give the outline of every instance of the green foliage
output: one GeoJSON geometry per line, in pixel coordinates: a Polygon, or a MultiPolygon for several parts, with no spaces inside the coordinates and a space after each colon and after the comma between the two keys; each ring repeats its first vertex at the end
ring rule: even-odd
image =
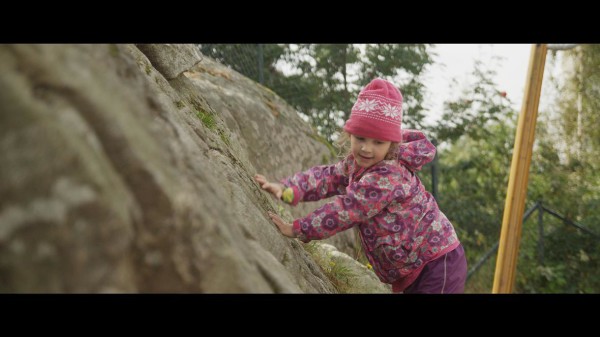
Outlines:
{"type": "Polygon", "coordinates": [[[578,220],[586,219],[587,223],[599,223],[600,215],[594,206],[599,204],[600,184],[600,131],[598,127],[600,123],[600,81],[600,45],[582,45],[565,53],[565,62],[570,65],[565,72],[566,81],[558,89],[560,93],[556,103],[558,117],[556,121],[555,132],[548,134],[548,142],[562,159],[558,163],[561,167],[562,174],[561,179],[567,182],[563,186],[572,198],[568,208],[557,204],[558,210],[573,219],[578,220]]]}
{"type": "MultiPolygon", "coordinates": [[[[465,248],[469,267],[473,267],[484,254],[495,244],[499,237],[512,154],[516,120],[514,111],[510,109],[508,101],[495,88],[493,81],[494,71],[483,68],[482,63],[476,63],[473,75],[475,82],[464,90],[454,101],[445,102],[445,110],[439,124],[435,128],[439,141],[444,143],[443,150],[438,153],[440,166],[439,193],[441,197],[440,207],[454,225],[465,248]]],[[[467,291],[478,293],[491,292],[495,260],[495,254],[469,280],[466,287],[467,291]]]]}
{"type": "Polygon", "coordinates": [[[545,235],[540,243],[537,222],[537,218],[530,220],[524,225],[522,236],[523,240],[520,250],[519,264],[516,282],[516,292],[523,293],[597,293],[600,288],[600,280],[598,273],[600,250],[599,240],[592,236],[565,224],[561,221],[545,213],[543,220],[545,235]]]}
{"type": "Polygon", "coordinates": [[[323,272],[326,277],[330,280],[339,293],[347,293],[352,288],[351,281],[356,275],[354,273],[350,268],[341,263],[328,252],[321,252],[317,246],[317,242],[312,242],[303,245],[305,250],[309,253],[323,272]]]}
{"type": "Polygon", "coordinates": [[[308,117],[322,135],[331,141],[348,118],[353,104],[361,88],[377,76],[393,81],[403,92],[406,109],[403,122],[406,127],[413,128],[422,126],[423,115],[422,108],[424,87],[419,78],[427,65],[432,63],[426,45],[411,45],[383,44],[367,45],[360,49],[355,45],[335,44],[337,45],[302,45],[309,61],[305,61],[298,67],[315,98],[312,102],[304,100],[297,103],[294,93],[290,95],[282,94],[289,102],[308,117]],[[351,76],[350,69],[360,69],[357,73],[351,76]]]}
{"type": "Polygon", "coordinates": [[[231,145],[229,136],[227,135],[226,131],[221,128],[217,128],[217,133],[218,133],[220,138],[223,142],[225,144],[228,146],[230,146],[231,145]]]}
{"type": "MultiPolygon", "coordinates": [[[[494,138],[494,134],[487,127],[496,124],[511,124],[513,121],[514,113],[510,107],[510,101],[505,97],[503,97],[493,81],[493,77],[496,75],[495,71],[485,68],[481,62],[476,62],[474,71],[472,74],[476,81],[472,86],[465,90],[458,96],[456,100],[445,102],[443,114],[439,124],[435,129],[440,141],[455,141],[462,136],[467,136],[472,139],[477,140],[494,138]]],[[[458,82],[454,86],[459,87],[458,82]]]]}
{"type": "MultiPolygon", "coordinates": [[[[259,80],[259,71],[258,56],[259,50],[257,44],[202,44],[199,49],[203,54],[211,57],[219,62],[229,66],[238,72],[258,82],[259,80]]],[[[262,45],[263,65],[264,63],[263,76],[267,79],[267,83],[272,80],[270,76],[277,76],[279,72],[275,69],[275,65],[285,52],[285,45],[271,44],[262,45]]]]}
{"type": "MultiPolygon", "coordinates": [[[[421,126],[423,118],[422,108],[424,87],[421,82],[420,77],[426,66],[432,63],[427,45],[409,45],[387,44],[359,46],[350,44],[301,44],[299,45],[263,45],[264,63],[264,85],[270,88],[309,119],[318,132],[330,142],[334,139],[347,118],[360,89],[376,76],[391,80],[400,88],[404,95],[406,111],[404,125],[412,128],[421,126]],[[280,64],[285,64],[286,72],[281,70],[280,64]]],[[[206,44],[201,46],[201,52],[212,57],[258,82],[258,45],[206,44]]]]}
{"type": "Polygon", "coordinates": [[[389,44],[374,44],[366,46],[365,60],[360,64],[361,68],[359,85],[364,86],[374,78],[379,77],[393,79],[395,84],[400,87],[403,95],[403,128],[422,129],[426,128],[423,123],[424,119],[424,111],[423,104],[425,88],[420,77],[429,65],[433,63],[432,54],[428,45],[421,44],[417,45],[389,44]]]}
{"type": "MultiPolygon", "coordinates": [[[[496,255],[493,255],[490,259],[483,264],[471,278],[469,278],[465,286],[465,293],[478,294],[482,294],[491,293],[493,284],[495,269],[496,255]]],[[[473,251],[465,251],[468,257],[475,255],[473,251]]],[[[469,269],[475,265],[471,263],[468,266],[469,269]]],[[[461,241],[464,241],[464,236],[461,236],[461,241]]]]}
{"type": "MultiPolygon", "coordinates": [[[[514,112],[509,109],[504,98],[499,95],[492,80],[494,74],[477,63],[474,76],[478,80],[454,101],[446,102],[444,116],[436,129],[438,138],[446,142],[444,150],[439,153],[441,166],[439,191],[443,199],[441,207],[458,230],[460,240],[464,244],[470,269],[498,241],[504,208],[516,123],[514,112]]],[[[544,205],[575,221],[581,221],[593,231],[598,232],[599,181],[597,171],[600,148],[596,142],[599,138],[593,129],[598,117],[592,116],[600,98],[595,91],[583,87],[600,87],[598,82],[589,82],[598,76],[591,69],[589,74],[574,74],[572,80],[561,87],[554,119],[550,118],[548,111],[540,111],[530,171],[526,210],[536,201],[543,200],[544,205]],[[577,100],[586,103],[577,108],[577,100]],[[582,96],[578,98],[578,93],[587,93],[582,96]]],[[[540,238],[536,212],[522,226],[514,293],[597,293],[600,289],[600,274],[598,264],[600,253],[599,240],[572,227],[546,213],[543,218],[544,235],[540,238]]],[[[469,280],[466,287],[467,292],[491,292],[497,255],[493,254],[469,280]]],[[[576,55],[592,65],[592,56],[583,57],[578,50],[576,55]]],[[[582,47],[583,51],[598,53],[593,47],[582,47]]],[[[584,62],[578,59],[572,62],[584,62]]]]}
{"type": "MultiPolygon", "coordinates": [[[[600,164],[600,133],[597,127],[600,118],[597,112],[600,107],[600,47],[596,45],[582,45],[565,53],[561,81],[552,77],[543,85],[554,85],[560,93],[548,111],[541,111],[536,132],[536,145],[532,159],[529,188],[529,200],[543,199],[544,205],[572,220],[580,222],[591,231],[599,234],[600,178],[598,171],[600,164]]],[[[516,287],[519,292],[538,293],[597,293],[600,289],[600,271],[598,264],[600,256],[600,240],[546,214],[544,220],[543,255],[539,248],[540,243],[537,224],[530,220],[523,229],[523,240],[519,262],[516,287]]]]}
{"type": "Polygon", "coordinates": [[[489,132],[495,133],[496,137],[476,140],[468,137],[461,138],[447,151],[440,154],[440,160],[442,164],[440,170],[440,185],[439,190],[444,199],[443,207],[449,213],[455,215],[453,220],[466,227],[473,226],[473,233],[477,231],[481,232],[486,236],[497,236],[499,229],[499,221],[502,217],[512,149],[510,138],[514,133],[513,129],[509,126],[504,124],[496,124],[488,127],[489,132]]]}
{"type": "Polygon", "coordinates": [[[196,115],[202,122],[204,126],[211,130],[215,130],[216,126],[216,122],[213,115],[207,112],[200,110],[196,110],[196,115]]]}
{"type": "MultiPolygon", "coordinates": [[[[469,266],[474,266],[481,256],[496,243],[499,237],[509,173],[512,145],[509,141],[514,129],[506,124],[499,123],[488,127],[489,131],[497,136],[486,139],[475,140],[468,137],[462,137],[446,151],[440,154],[440,182],[439,191],[443,201],[440,205],[441,209],[449,218],[457,230],[460,239],[468,253],[467,257],[469,266]]],[[[484,274],[478,274],[470,280],[481,284],[476,288],[476,292],[482,291],[481,277],[489,281],[489,276],[484,274]]],[[[487,293],[491,290],[493,284],[489,283],[487,293]]],[[[493,264],[493,260],[486,262],[493,264]]]]}
{"type": "Polygon", "coordinates": [[[598,160],[589,156],[596,155],[600,152],[600,128],[596,127],[600,124],[600,86],[600,45],[582,45],[565,53],[566,62],[571,63],[570,71],[566,72],[567,80],[560,90],[561,94],[558,100],[558,106],[563,113],[561,115],[563,139],[573,145],[573,151],[568,151],[568,156],[571,161],[576,159],[588,163],[590,158],[596,165],[598,160]]]}

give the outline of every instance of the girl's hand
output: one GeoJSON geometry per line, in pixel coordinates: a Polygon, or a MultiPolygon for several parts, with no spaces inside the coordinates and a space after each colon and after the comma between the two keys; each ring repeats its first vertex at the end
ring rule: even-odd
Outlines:
{"type": "Polygon", "coordinates": [[[263,189],[269,192],[274,195],[277,199],[281,199],[282,194],[285,187],[285,186],[279,183],[269,182],[263,175],[259,174],[255,174],[254,178],[256,182],[258,182],[262,189],[263,189]]]}
{"type": "Polygon", "coordinates": [[[274,222],[280,231],[283,235],[290,238],[294,238],[296,237],[294,233],[293,232],[293,225],[286,222],[277,215],[269,211],[268,214],[273,222],[274,222]]]}

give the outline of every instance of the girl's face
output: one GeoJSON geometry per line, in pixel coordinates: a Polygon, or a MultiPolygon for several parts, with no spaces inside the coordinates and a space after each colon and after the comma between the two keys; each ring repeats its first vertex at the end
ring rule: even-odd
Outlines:
{"type": "Polygon", "coordinates": [[[384,159],[390,149],[391,143],[390,141],[384,141],[352,135],[351,136],[351,151],[358,165],[364,168],[368,168],[378,163],[384,159]]]}

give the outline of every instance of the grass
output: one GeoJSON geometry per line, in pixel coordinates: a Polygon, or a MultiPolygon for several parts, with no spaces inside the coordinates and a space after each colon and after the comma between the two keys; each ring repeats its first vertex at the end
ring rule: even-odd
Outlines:
{"type": "Polygon", "coordinates": [[[216,122],[214,116],[211,114],[202,110],[196,110],[196,114],[203,124],[205,126],[209,129],[214,131],[216,128],[216,122]]]}
{"type": "Polygon", "coordinates": [[[228,136],[225,132],[226,131],[220,128],[217,128],[217,131],[222,141],[228,146],[230,146],[230,140],[228,136]]]}
{"type": "Polygon", "coordinates": [[[370,269],[372,269],[372,267],[369,262],[364,253],[360,237],[360,233],[358,227],[354,227],[355,241],[356,252],[356,256],[353,258],[370,269]]]}
{"type": "Polygon", "coordinates": [[[489,294],[492,290],[495,270],[495,262],[493,259],[489,259],[467,280],[465,287],[465,293],[485,294],[489,294]]]}
{"type": "Polygon", "coordinates": [[[304,249],[311,255],[324,274],[334,286],[339,293],[347,293],[349,288],[349,284],[351,280],[355,275],[350,269],[342,264],[336,262],[332,257],[330,252],[327,252],[325,256],[320,252],[315,242],[311,242],[304,245],[304,249]]]}
{"type": "Polygon", "coordinates": [[[333,260],[329,262],[329,267],[325,269],[325,273],[332,282],[336,289],[341,293],[348,293],[347,288],[349,287],[349,283],[351,279],[354,275],[349,268],[341,264],[337,263],[336,264],[333,260]]]}

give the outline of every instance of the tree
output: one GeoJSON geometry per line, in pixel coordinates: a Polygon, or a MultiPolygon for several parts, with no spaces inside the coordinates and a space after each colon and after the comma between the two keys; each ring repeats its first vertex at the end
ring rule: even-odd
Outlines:
{"type": "MultiPolygon", "coordinates": [[[[555,104],[549,105],[548,111],[541,111],[536,132],[536,141],[532,161],[528,197],[533,200],[543,200],[545,205],[572,220],[580,222],[593,232],[600,233],[600,215],[597,210],[600,206],[600,176],[598,172],[600,153],[600,133],[597,128],[600,119],[597,112],[600,105],[600,75],[597,70],[600,65],[600,47],[593,45],[581,45],[567,52],[561,52],[563,59],[561,78],[550,78],[545,85],[555,88],[557,93],[555,104]]],[[[544,260],[540,261],[536,245],[523,244],[517,280],[517,289],[524,292],[597,293],[600,288],[599,260],[600,254],[599,239],[551,217],[544,216],[544,260]]],[[[523,227],[523,237],[531,238],[524,243],[540,239],[532,224],[523,227]]],[[[553,64],[557,59],[557,53],[552,53],[549,64],[553,64]]]]}
{"type": "MultiPolygon", "coordinates": [[[[444,111],[438,125],[434,129],[440,141],[456,141],[459,137],[467,136],[476,140],[490,137],[491,133],[487,126],[498,122],[506,122],[514,115],[510,103],[505,94],[497,89],[493,79],[496,74],[494,70],[487,68],[478,60],[475,64],[475,68],[472,74],[476,81],[472,86],[467,88],[458,99],[444,103],[444,111]]],[[[452,85],[457,88],[460,86],[456,82],[452,85]]]]}
{"type": "MultiPolygon", "coordinates": [[[[440,152],[440,191],[443,201],[440,206],[456,227],[471,267],[499,238],[515,132],[516,120],[514,111],[508,106],[506,97],[496,90],[493,80],[494,73],[477,63],[474,73],[475,83],[462,92],[457,99],[446,103],[444,114],[436,130],[438,138],[445,143],[440,152]]],[[[599,197],[597,166],[599,155],[598,138],[592,123],[598,123],[593,111],[599,99],[594,88],[599,88],[595,73],[571,73],[564,83],[557,81],[559,95],[553,111],[540,111],[530,171],[526,209],[534,205],[536,201],[542,200],[544,205],[575,221],[582,221],[597,233],[599,197]],[[556,118],[549,118],[551,112],[556,118]]],[[[515,292],[534,293],[595,293],[600,289],[599,265],[600,249],[597,238],[584,233],[546,214],[543,219],[544,235],[541,241],[535,215],[523,224],[516,275],[515,292]],[[545,245],[544,251],[539,250],[541,242],[545,245]]],[[[467,289],[479,292],[491,290],[494,260],[493,256],[480,271],[468,280],[467,289]]],[[[573,64],[584,61],[590,67],[594,65],[594,49],[583,50],[589,55],[575,54],[573,64]]]]}
{"type": "MultiPolygon", "coordinates": [[[[265,72],[265,84],[278,94],[308,118],[317,131],[329,141],[335,140],[341,127],[350,114],[351,109],[360,89],[376,76],[383,77],[395,83],[403,93],[405,105],[404,122],[405,127],[421,127],[423,118],[422,105],[424,87],[419,77],[428,65],[432,63],[427,45],[403,45],[391,44],[369,45],[335,44],[301,44],[299,45],[264,45],[264,65],[269,70],[265,72]]],[[[258,78],[256,45],[221,45],[212,44],[201,46],[201,51],[206,55],[210,56],[255,80],[258,78]]]]}
{"type": "MultiPolygon", "coordinates": [[[[240,73],[258,82],[260,69],[258,60],[259,52],[259,47],[255,44],[203,44],[198,47],[203,54],[211,57],[217,61],[230,67],[240,73]]],[[[276,62],[283,57],[287,50],[287,45],[269,44],[264,44],[262,48],[263,63],[265,69],[262,69],[266,82],[274,81],[274,77],[280,76],[279,72],[274,70],[276,62]]]]}
{"type": "Polygon", "coordinates": [[[420,80],[420,76],[432,61],[427,45],[372,44],[368,45],[358,45],[338,44],[332,45],[325,44],[321,45],[304,45],[300,47],[306,57],[303,62],[297,64],[307,82],[315,95],[316,99],[308,106],[309,101],[303,100],[300,105],[297,98],[291,97],[282,92],[281,95],[300,111],[305,114],[324,137],[331,141],[335,138],[340,128],[349,117],[352,106],[355,101],[360,89],[376,77],[386,78],[399,87],[403,94],[405,111],[403,120],[404,126],[409,128],[422,127],[423,115],[422,111],[424,87],[420,80]]]}
{"type": "Polygon", "coordinates": [[[421,129],[426,129],[427,127],[423,125],[424,116],[423,106],[424,92],[425,88],[420,77],[427,68],[427,66],[433,64],[432,53],[429,45],[378,44],[366,45],[364,60],[362,63],[359,83],[362,87],[376,77],[380,77],[392,79],[395,84],[400,87],[403,95],[403,127],[421,129]]]}
{"type": "MultiPolygon", "coordinates": [[[[281,91],[278,87],[273,89],[302,113],[306,115],[321,135],[331,141],[342,124],[351,108],[356,95],[356,89],[352,89],[349,77],[349,68],[359,60],[359,49],[349,44],[319,44],[317,45],[301,45],[300,48],[309,59],[301,62],[299,66],[304,79],[304,88],[312,94],[312,99],[297,97],[294,93],[281,91]]],[[[298,78],[290,78],[294,81],[298,78]]]]}

